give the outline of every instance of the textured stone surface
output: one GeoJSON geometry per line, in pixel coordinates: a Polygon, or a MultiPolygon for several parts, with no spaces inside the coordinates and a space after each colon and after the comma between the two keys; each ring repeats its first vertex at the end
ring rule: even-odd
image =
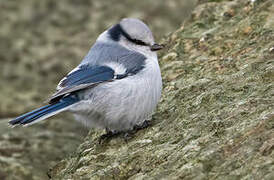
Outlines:
{"type": "Polygon", "coordinates": [[[50,172],[53,179],[205,179],[274,179],[274,157],[273,147],[274,128],[274,57],[273,48],[274,44],[273,17],[273,0],[258,0],[253,3],[249,1],[235,0],[233,1],[223,1],[205,2],[196,8],[192,15],[192,19],[166,39],[167,47],[161,54],[160,62],[164,81],[164,87],[162,99],[152,119],[153,126],[138,132],[135,137],[126,143],[122,138],[117,138],[100,145],[96,143],[101,132],[91,132],[73,155],[57,164],[50,172]]]}

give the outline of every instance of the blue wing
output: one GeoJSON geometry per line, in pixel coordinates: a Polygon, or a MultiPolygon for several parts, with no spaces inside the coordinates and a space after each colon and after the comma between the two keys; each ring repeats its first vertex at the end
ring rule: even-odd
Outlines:
{"type": "Polygon", "coordinates": [[[90,67],[86,65],[82,66],[81,66],[76,70],[66,76],[59,84],[59,90],[54,94],[52,96],[49,100],[50,102],[54,102],[62,97],[67,94],[87,88],[102,82],[110,81],[114,79],[114,70],[109,67],[105,66],[94,66],[90,67]]]}
{"type": "Polygon", "coordinates": [[[68,94],[96,85],[96,84],[117,79],[121,79],[126,77],[129,75],[133,75],[137,73],[143,69],[145,65],[145,61],[146,57],[140,53],[134,52],[127,49],[121,46],[102,43],[96,43],[91,49],[87,56],[86,56],[82,62],[84,65],[77,68],[77,70],[73,71],[64,78],[59,84],[58,91],[51,97],[49,101],[52,102],[58,101],[59,99],[68,94]],[[126,70],[125,74],[115,74],[113,69],[102,64],[107,64],[112,62],[123,65],[126,70]]]}
{"type": "Polygon", "coordinates": [[[114,76],[114,70],[108,67],[104,66],[100,66],[88,67],[87,65],[85,66],[79,66],[81,67],[77,70],[67,75],[66,78],[63,79],[59,85],[62,87],[67,87],[79,85],[81,84],[94,83],[105,81],[107,81],[113,78],[114,76]]]}

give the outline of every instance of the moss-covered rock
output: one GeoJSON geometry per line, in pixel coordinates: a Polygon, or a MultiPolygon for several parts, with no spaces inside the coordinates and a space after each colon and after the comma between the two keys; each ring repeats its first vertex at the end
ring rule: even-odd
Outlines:
{"type": "Polygon", "coordinates": [[[272,0],[265,0],[249,1],[235,0],[233,1],[219,1],[203,3],[195,9],[190,20],[182,27],[166,39],[167,47],[161,54],[160,60],[164,84],[163,96],[157,110],[152,119],[153,126],[136,133],[135,137],[126,143],[122,138],[117,138],[101,145],[97,143],[101,132],[90,132],[84,141],[72,157],[63,160],[59,163],[49,172],[54,179],[241,179],[274,179],[274,142],[273,144],[274,130],[274,38],[273,21],[274,13],[272,0]]]}

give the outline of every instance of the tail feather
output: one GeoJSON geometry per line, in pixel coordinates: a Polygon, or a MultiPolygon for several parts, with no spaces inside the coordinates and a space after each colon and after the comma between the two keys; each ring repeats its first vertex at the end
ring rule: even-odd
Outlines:
{"type": "Polygon", "coordinates": [[[75,97],[69,96],[63,98],[57,102],[53,104],[46,105],[44,106],[27,113],[20,116],[10,121],[9,124],[13,126],[16,125],[27,125],[32,124],[45,119],[54,115],[65,110],[71,105],[79,101],[79,99],[75,97]]]}

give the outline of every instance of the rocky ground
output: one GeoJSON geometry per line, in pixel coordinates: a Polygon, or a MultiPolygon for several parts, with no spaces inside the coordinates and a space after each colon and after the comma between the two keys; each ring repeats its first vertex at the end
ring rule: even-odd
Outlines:
{"type": "Polygon", "coordinates": [[[195,9],[190,20],[164,40],[168,47],[160,55],[161,66],[164,82],[163,96],[157,110],[152,119],[152,127],[139,131],[134,138],[126,142],[121,138],[114,139],[101,145],[96,143],[102,132],[90,132],[84,141],[72,156],[61,161],[48,172],[53,179],[210,179],[274,179],[274,173],[274,84],[274,5],[272,0],[263,0],[251,1],[236,0],[232,1],[216,1],[204,2],[195,9]]]}

